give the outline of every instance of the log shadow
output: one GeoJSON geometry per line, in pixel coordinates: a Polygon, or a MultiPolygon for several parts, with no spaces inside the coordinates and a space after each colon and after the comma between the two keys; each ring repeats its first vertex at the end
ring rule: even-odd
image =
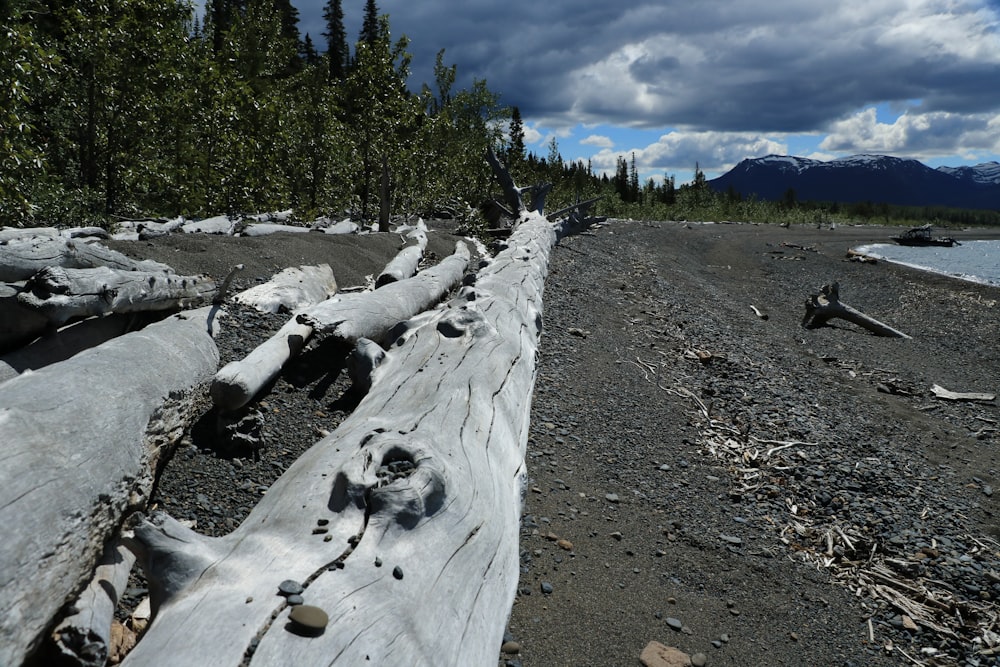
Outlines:
{"type": "Polygon", "coordinates": [[[308,395],[312,399],[322,399],[344,372],[352,346],[332,338],[327,338],[316,343],[288,362],[282,370],[281,377],[292,386],[301,390],[312,385],[308,395]]]}

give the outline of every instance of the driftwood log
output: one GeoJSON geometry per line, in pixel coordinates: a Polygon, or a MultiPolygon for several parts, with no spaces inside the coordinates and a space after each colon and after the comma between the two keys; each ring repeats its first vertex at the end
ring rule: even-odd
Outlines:
{"type": "Polygon", "coordinates": [[[169,266],[149,260],[137,261],[117,252],[95,243],[88,244],[79,240],[60,237],[37,236],[26,239],[21,239],[0,243],[0,282],[13,282],[26,280],[42,269],[48,267],[58,267],[79,269],[104,266],[116,269],[132,271],[145,271],[153,273],[173,273],[169,266]]]}
{"type": "Polygon", "coordinates": [[[13,378],[26,371],[33,370],[67,359],[83,350],[99,345],[130,330],[139,328],[133,315],[113,315],[105,317],[90,318],[44,335],[26,346],[19,348],[0,356],[0,382],[13,378]]]}
{"type": "Polygon", "coordinates": [[[437,264],[422,271],[412,278],[390,283],[373,292],[340,294],[298,314],[298,322],[311,326],[317,333],[321,332],[344,342],[354,343],[361,338],[366,338],[379,342],[397,324],[435,305],[456,285],[461,281],[471,256],[466,244],[458,242],[454,253],[437,264]]]}
{"type": "Polygon", "coordinates": [[[541,299],[550,248],[569,227],[553,225],[537,214],[526,214],[504,249],[457,298],[398,327],[388,353],[373,374],[372,390],[335,432],[309,449],[281,476],[238,529],[223,538],[203,537],[161,513],[135,527],[133,545],[150,581],[155,617],[145,636],[125,661],[126,665],[250,664],[255,665],[485,665],[495,661],[518,581],[518,523],[525,479],[525,451],[542,308],[541,299]],[[322,608],[329,624],[314,632],[289,617],[290,609],[277,588],[285,579],[303,584],[305,603],[322,608]]]}
{"type": "MultiPolygon", "coordinates": [[[[277,333],[249,353],[245,358],[231,362],[218,371],[212,383],[211,394],[214,404],[223,411],[232,412],[242,408],[277,377],[288,360],[298,355],[314,332],[313,324],[302,322],[294,315],[277,333]]],[[[235,301],[257,305],[274,303],[273,295],[289,296],[289,291],[299,299],[284,298],[281,303],[289,310],[296,311],[324,301],[330,295],[326,291],[331,281],[335,292],[337,286],[327,264],[321,267],[302,267],[285,270],[263,285],[257,286],[234,297],[235,301]],[[328,272],[330,282],[325,281],[328,272]]],[[[403,270],[404,261],[399,260],[411,249],[420,246],[407,246],[390,262],[382,273],[403,270]]],[[[393,324],[419,311],[403,313],[393,324]]],[[[355,293],[350,300],[360,300],[363,295],[355,293]]],[[[432,303],[441,300],[439,295],[432,303]]]]}
{"type": "Polygon", "coordinates": [[[835,282],[822,287],[819,294],[810,295],[805,302],[805,315],[801,326],[807,328],[817,328],[825,325],[830,319],[839,318],[855,324],[879,336],[904,338],[909,339],[908,335],[863,313],[840,301],[839,296],[839,283],[835,282]]]}
{"type": "Polygon", "coordinates": [[[193,389],[212,378],[220,355],[209,332],[215,313],[209,308],[182,313],[78,354],[70,359],[0,384],[0,525],[5,526],[0,553],[0,665],[20,665],[59,611],[87,582],[109,536],[115,533],[125,512],[145,504],[159,457],[173,446],[192,419],[193,389]]]}
{"type": "Polygon", "coordinates": [[[180,276],[170,273],[118,270],[102,266],[88,269],[69,269],[58,267],[48,267],[41,270],[28,280],[23,291],[18,296],[19,301],[46,317],[50,323],[57,326],[75,318],[96,316],[114,312],[121,313],[170,310],[194,307],[209,303],[216,292],[215,282],[206,276],[180,276]]]}
{"type": "Polygon", "coordinates": [[[269,313],[294,312],[306,306],[321,302],[338,291],[338,286],[332,270],[328,264],[312,266],[291,267],[283,270],[264,283],[250,288],[233,296],[234,302],[253,307],[260,311],[269,313]]]}

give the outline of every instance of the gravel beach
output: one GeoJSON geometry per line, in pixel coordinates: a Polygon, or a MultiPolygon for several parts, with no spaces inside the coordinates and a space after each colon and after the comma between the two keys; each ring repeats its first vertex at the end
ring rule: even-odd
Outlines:
{"type": "MultiPolygon", "coordinates": [[[[1000,531],[996,521],[1000,408],[995,401],[953,401],[934,397],[932,384],[959,392],[996,392],[1000,387],[1000,290],[888,264],[848,261],[849,247],[888,240],[888,228],[614,222],[564,240],[554,251],[546,286],[544,324],[528,447],[528,489],[521,528],[521,579],[498,666],[636,666],[650,641],[677,648],[698,665],[999,665],[1000,531]],[[806,297],[837,280],[842,301],[912,337],[880,338],[840,319],[814,331],[801,327],[806,297]]],[[[348,351],[315,340],[257,404],[263,442],[253,451],[218,448],[214,415],[208,412],[163,471],[153,499],[158,507],[214,536],[231,531],[300,452],[337,426],[354,405],[342,365],[348,351]]],[[[165,262],[181,273],[207,273],[220,280],[234,263],[246,264],[234,287],[241,290],[288,266],[330,262],[341,286],[357,285],[379,270],[400,246],[396,234],[348,237],[284,234],[248,239],[166,237],[149,242],[111,244],[129,254],[165,262]]],[[[244,356],[288,319],[231,307],[219,340],[223,363],[244,356]]],[[[454,249],[453,227],[431,223],[431,253],[440,258],[454,249]]],[[[957,238],[999,238],[1000,231],[970,230],[951,234],[957,238]]],[[[142,597],[144,584],[137,578],[122,606],[142,597]]]]}

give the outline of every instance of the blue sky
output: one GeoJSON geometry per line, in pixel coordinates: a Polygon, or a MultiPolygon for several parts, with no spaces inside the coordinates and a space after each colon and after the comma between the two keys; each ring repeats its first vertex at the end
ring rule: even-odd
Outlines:
{"type": "MultiPolygon", "coordinates": [[[[696,0],[505,0],[380,0],[379,11],[389,15],[394,38],[404,34],[410,39],[414,87],[431,82],[435,53],[444,47],[446,63],[457,65],[460,87],[483,78],[505,105],[518,106],[525,121],[530,150],[544,156],[553,135],[565,159],[590,160],[596,170],[613,170],[617,156],[635,157],[643,177],[673,174],[679,183],[690,179],[696,162],[712,178],[744,159],[778,152],[824,160],[859,153],[881,153],[918,159],[931,166],[973,164],[1000,159],[1000,0],[696,0]]],[[[300,27],[323,49],[322,0],[292,0],[300,13],[300,27]]],[[[349,40],[356,40],[365,0],[342,0],[349,40]]]]}

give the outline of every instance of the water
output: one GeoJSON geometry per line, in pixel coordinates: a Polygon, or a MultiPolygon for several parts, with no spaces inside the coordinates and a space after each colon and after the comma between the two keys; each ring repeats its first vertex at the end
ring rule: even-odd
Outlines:
{"type": "Polygon", "coordinates": [[[923,270],[950,276],[969,281],[1000,287],[1000,240],[971,240],[952,247],[912,247],[893,244],[874,244],[859,246],[854,250],[877,258],[923,270]]]}

